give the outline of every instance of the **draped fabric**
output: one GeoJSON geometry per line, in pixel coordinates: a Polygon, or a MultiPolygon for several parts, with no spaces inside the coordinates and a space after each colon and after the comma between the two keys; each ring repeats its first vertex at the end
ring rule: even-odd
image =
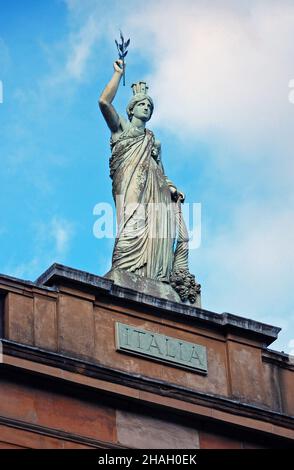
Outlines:
{"type": "Polygon", "coordinates": [[[154,136],[152,132],[146,129],[141,131],[134,127],[130,126],[116,138],[112,137],[112,156],[110,160],[110,175],[113,181],[113,195],[116,205],[118,231],[113,252],[112,269],[117,268],[133,272],[140,275],[159,280],[169,282],[169,278],[173,265],[176,230],[176,204],[172,202],[169,186],[170,182],[166,178],[161,162],[153,158],[154,136]]]}

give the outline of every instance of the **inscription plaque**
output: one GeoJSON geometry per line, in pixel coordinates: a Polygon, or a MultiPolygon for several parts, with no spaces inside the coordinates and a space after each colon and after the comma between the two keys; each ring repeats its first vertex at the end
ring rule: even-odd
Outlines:
{"type": "Polygon", "coordinates": [[[207,356],[206,347],[193,343],[187,342],[182,340],[133,327],[129,325],[116,322],[116,349],[121,351],[152,358],[158,361],[169,363],[196,371],[207,372],[207,356]]]}

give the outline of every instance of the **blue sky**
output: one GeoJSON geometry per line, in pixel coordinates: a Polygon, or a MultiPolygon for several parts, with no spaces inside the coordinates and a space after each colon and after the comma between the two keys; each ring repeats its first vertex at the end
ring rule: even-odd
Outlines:
{"type": "Polygon", "coordinates": [[[190,256],[191,270],[202,285],[202,307],[218,312],[230,312],[282,327],[280,338],[272,348],[293,352],[294,345],[293,283],[294,279],[293,158],[294,105],[291,101],[289,83],[294,77],[294,4],[290,1],[259,0],[234,2],[229,0],[205,2],[199,0],[155,1],[128,0],[124,2],[95,0],[0,0],[0,79],[3,84],[3,102],[0,106],[0,211],[0,272],[33,280],[51,264],[57,262],[101,275],[110,268],[113,240],[95,238],[93,207],[100,202],[112,203],[108,164],[109,151],[109,133],[97,107],[97,99],[112,72],[112,63],[116,58],[114,40],[120,27],[131,39],[127,67],[127,86],[120,89],[114,105],[122,114],[131,94],[130,85],[136,80],[147,79],[156,110],[149,125],[161,142],[166,173],[186,194],[186,202],[200,202],[202,206],[202,243],[190,256]]]}

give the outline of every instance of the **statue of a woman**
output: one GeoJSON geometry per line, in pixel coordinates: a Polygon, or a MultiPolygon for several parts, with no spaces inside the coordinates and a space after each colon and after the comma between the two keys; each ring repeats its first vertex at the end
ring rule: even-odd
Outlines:
{"type": "MultiPolygon", "coordinates": [[[[99,102],[101,111],[111,132],[111,141],[112,155],[110,161],[110,174],[113,181],[113,195],[116,205],[118,228],[112,259],[112,270],[119,269],[129,271],[138,275],[161,281],[170,283],[175,287],[177,282],[171,277],[175,271],[175,241],[178,236],[178,230],[180,205],[184,200],[184,196],[165,175],[161,159],[161,149],[160,142],[156,140],[153,133],[145,127],[151,117],[154,108],[152,99],[147,94],[148,88],[145,82],[140,82],[132,86],[134,95],[127,107],[128,120],[118,115],[112,104],[118,89],[119,84],[123,74],[123,63],[120,59],[114,63],[114,72],[113,76],[102,93],[99,102]]],[[[177,269],[182,267],[187,272],[187,259],[185,266],[177,266],[177,269]]],[[[182,290],[184,280],[181,280],[182,290]]],[[[188,258],[188,251],[184,257],[188,258]]]]}

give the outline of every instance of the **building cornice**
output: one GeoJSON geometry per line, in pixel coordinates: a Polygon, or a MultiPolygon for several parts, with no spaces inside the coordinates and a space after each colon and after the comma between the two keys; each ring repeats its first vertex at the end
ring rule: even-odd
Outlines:
{"type": "Polygon", "coordinates": [[[231,423],[239,427],[248,429],[252,428],[268,434],[274,434],[286,438],[294,439],[294,418],[288,415],[267,409],[263,407],[216,395],[201,392],[141,375],[130,373],[61,354],[46,351],[41,349],[7,340],[2,340],[3,358],[2,367],[18,368],[50,377],[56,380],[76,382],[80,386],[91,388],[99,387],[99,383],[103,384],[101,390],[114,395],[124,395],[124,399],[144,401],[148,394],[154,398],[149,399],[155,407],[157,402],[162,407],[172,407],[175,413],[183,414],[187,413],[196,415],[199,419],[203,418],[210,420],[231,423]],[[67,371],[69,376],[61,371],[67,371]]]}
{"type": "Polygon", "coordinates": [[[178,318],[181,321],[187,321],[215,328],[226,333],[232,332],[237,334],[254,338],[267,346],[277,339],[279,333],[281,328],[229,313],[225,312],[220,314],[203,309],[180,303],[162,299],[127,288],[116,285],[113,281],[99,276],[58,264],[54,264],[38,278],[35,283],[39,287],[53,287],[58,288],[59,285],[70,285],[80,290],[85,290],[97,296],[103,294],[115,300],[139,306],[151,307],[157,311],[162,313],[167,312],[174,320],[178,318]]]}

